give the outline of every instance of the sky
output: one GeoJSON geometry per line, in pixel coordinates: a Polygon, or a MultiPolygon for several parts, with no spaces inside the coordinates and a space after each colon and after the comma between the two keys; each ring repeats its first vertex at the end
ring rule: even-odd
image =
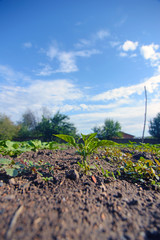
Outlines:
{"type": "Polygon", "coordinates": [[[54,115],[57,111],[68,116],[77,129],[79,133],[87,134],[92,132],[93,127],[103,126],[105,119],[111,119],[120,123],[123,131],[138,137],[142,136],[144,120],[145,104],[145,97],[144,86],[147,90],[147,119],[145,136],[149,136],[148,129],[149,122],[160,112],[160,0],[83,0],[79,1],[69,0],[0,0],[0,113],[9,116],[15,123],[21,119],[23,113],[29,109],[33,111],[39,121],[45,107],[54,115]]]}

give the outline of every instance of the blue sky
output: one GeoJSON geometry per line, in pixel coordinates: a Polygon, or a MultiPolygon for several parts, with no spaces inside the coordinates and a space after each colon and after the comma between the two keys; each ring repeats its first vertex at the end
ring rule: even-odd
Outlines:
{"type": "Polygon", "coordinates": [[[18,121],[27,108],[33,110],[39,120],[43,107],[47,107],[53,114],[58,111],[69,116],[71,120],[80,132],[89,134],[94,126],[101,126],[107,117],[120,122],[123,131],[138,136],[142,135],[144,116],[144,85],[147,89],[148,101],[147,126],[145,135],[148,135],[148,123],[160,110],[160,33],[159,28],[160,24],[160,0],[154,0],[83,0],[79,1],[71,0],[0,0],[0,113],[5,113],[14,121],[18,121]]]}

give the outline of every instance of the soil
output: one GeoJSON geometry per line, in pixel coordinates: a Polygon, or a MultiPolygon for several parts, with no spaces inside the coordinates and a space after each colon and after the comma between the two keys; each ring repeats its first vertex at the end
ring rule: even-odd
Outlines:
{"type": "MultiPolygon", "coordinates": [[[[73,239],[80,240],[139,240],[160,239],[160,192],[154,189],[144,186],[139,183],[134,183],[130,180],[123,177],[116,180],[104,178],[100,172],[95,171],[92,176],[84,174],[80,169],[77,163],[80,159],[80,156],[76,154],[74,149],[68,149],[66,150],[58,150],[54,151],[46,150],[40,150],[36,152],[27,152],[22,154],[18,157],[14,157],[15,160],[24,159],[35,161],[43,160],[52,163],[55,168],[53,181],[45,182],[36,174],[29,173],[15,178],[10,178],[4,173],[0,173],[0,239],[25,240],[51,240],[68,240],[73,239]]],[[[106,169],[114,171],[114,166],[109,163],[106,159],[101,159],[100,154],[92,157],[91,162],[96,162],[96,164],[100,164],[106,169]]],[[[12,158],[5,155],[5,158],[12,158]]]]}

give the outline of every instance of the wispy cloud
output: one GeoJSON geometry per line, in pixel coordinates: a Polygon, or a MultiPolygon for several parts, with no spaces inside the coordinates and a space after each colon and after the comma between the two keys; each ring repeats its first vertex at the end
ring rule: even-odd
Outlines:
{"type": "Polygon", "coordinates": [[[38,76],[49,76],[54,73],[53,69],[52,68],[49,64],[38,64],[43,67],[39,70],[39,72],[35,74],[38,76]]]}
{"type": "Polygon", "coordinates": [[[125,16],[121,19],[116,23],[115,22],[115,27],[120,27],[126,22],[128,17],[126,16],[125,16]]]}
{"type": "Polygon", "coordinates": [[[127,57],[129,55],[125,52],[120,52],[119,55],[121,57],[127,57]]]}
{"type": "Polygon", "coordinates": [[[90,40],[85,39],[81,39],[78,41],[79,42],[75,44],[75,47],[79,48],[88,47],[92,45],[92,41],[90,40]]]}
{"type": "Polygon", "coordinates": [[[111,48],[112,47],[116,47],[121,43],[118,41],[110,41],[111,48]]]}
{"type": "Polygon", "coordinates": [[[102,29],[103,30],[99,30],[96,34],[95,37],[98,39],[102,40],[109,36],[110,36],[110,35],[109,31],[102,29]]]}
{"type": "Polygon", "coordinates": [[[89,37],[85,39],[85,38],[80,39],[78,42],[78,43],[75,44],[75,47],[80,48],[93,47],[98,43],[96,42],[104,40],[110,36],[110,32],[108,30],[104,29],[101,29],[99,30],[95,33],[93,34],[89,37]]]}
{"type": "Polygon", "coordinates": [[[77,65],[77,58],[80,57],[90,57],[93,55],[102,53],[98,50],[94,49],[89,50],[73,51],[60,51],[57,47],[53,46],[50,46],[48,50],[47,49],[46,54],[49,58],[52,61],[56,59],[58,61],[59,65],[60,66],[56,69],[51,66],[51,64],[43,64],[43,68],[39,70],[37,74],[35,75],[42,76],[49,76],[54,73],[66,73],[75,72],[79,70],[79,69],[77,65]]]}
{"type": "Polygon", "coordinates": [[[46,54],[52,61],[56,56],[57,58],[57,56],[59,52],[58,48],[53,45],[52,44],[46,52],[46,54]]]}
{"type": "Polygon", "coordinates": [[[104,101],[116,99],[123,98],[127,98],[132,95],[136,93],[136,94],[141,95],[144,90],[144,86],[148,87],[147,88],[147,91],[151,93],[156,89],[157,89],[160,84],[160,75],[152,77],[151,78],[142,83],[134,85],[127,87],[122,87],[106,91],[106,92],[98,94],[93,97],[92,98],[93,101],[104,101]]]}
{"type": "Polygon", "coordinates": [[[31,48],[32,47],[32,43],[30,42],[25,42],[24,44],[23,42],[23,47],[26,48],[31,48]]]}
{"type": "Polygon", "coordinates": [[[0,65],[0,76],[2,77],[1,82],[4,82],[2,81],[10,83],[12,85],[17,82],[20,81],[26,82],[30,82],[31,81],[30,77],[27,76],[20,72],[16,71],[13,70],[10,66],[4,65],[0,65]]]}

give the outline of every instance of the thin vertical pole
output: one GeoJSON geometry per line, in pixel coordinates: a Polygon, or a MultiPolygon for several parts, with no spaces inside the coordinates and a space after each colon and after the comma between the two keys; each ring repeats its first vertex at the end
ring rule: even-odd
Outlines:
{"type": "Polygon", "coordinates": [[[144,141],[144,137],[146,124],[147,112],[147,93],[146,86],[144,86],[145,94],[145,109],[144,120],[144,124],[142,136],[142,144],[144,141]]]}

